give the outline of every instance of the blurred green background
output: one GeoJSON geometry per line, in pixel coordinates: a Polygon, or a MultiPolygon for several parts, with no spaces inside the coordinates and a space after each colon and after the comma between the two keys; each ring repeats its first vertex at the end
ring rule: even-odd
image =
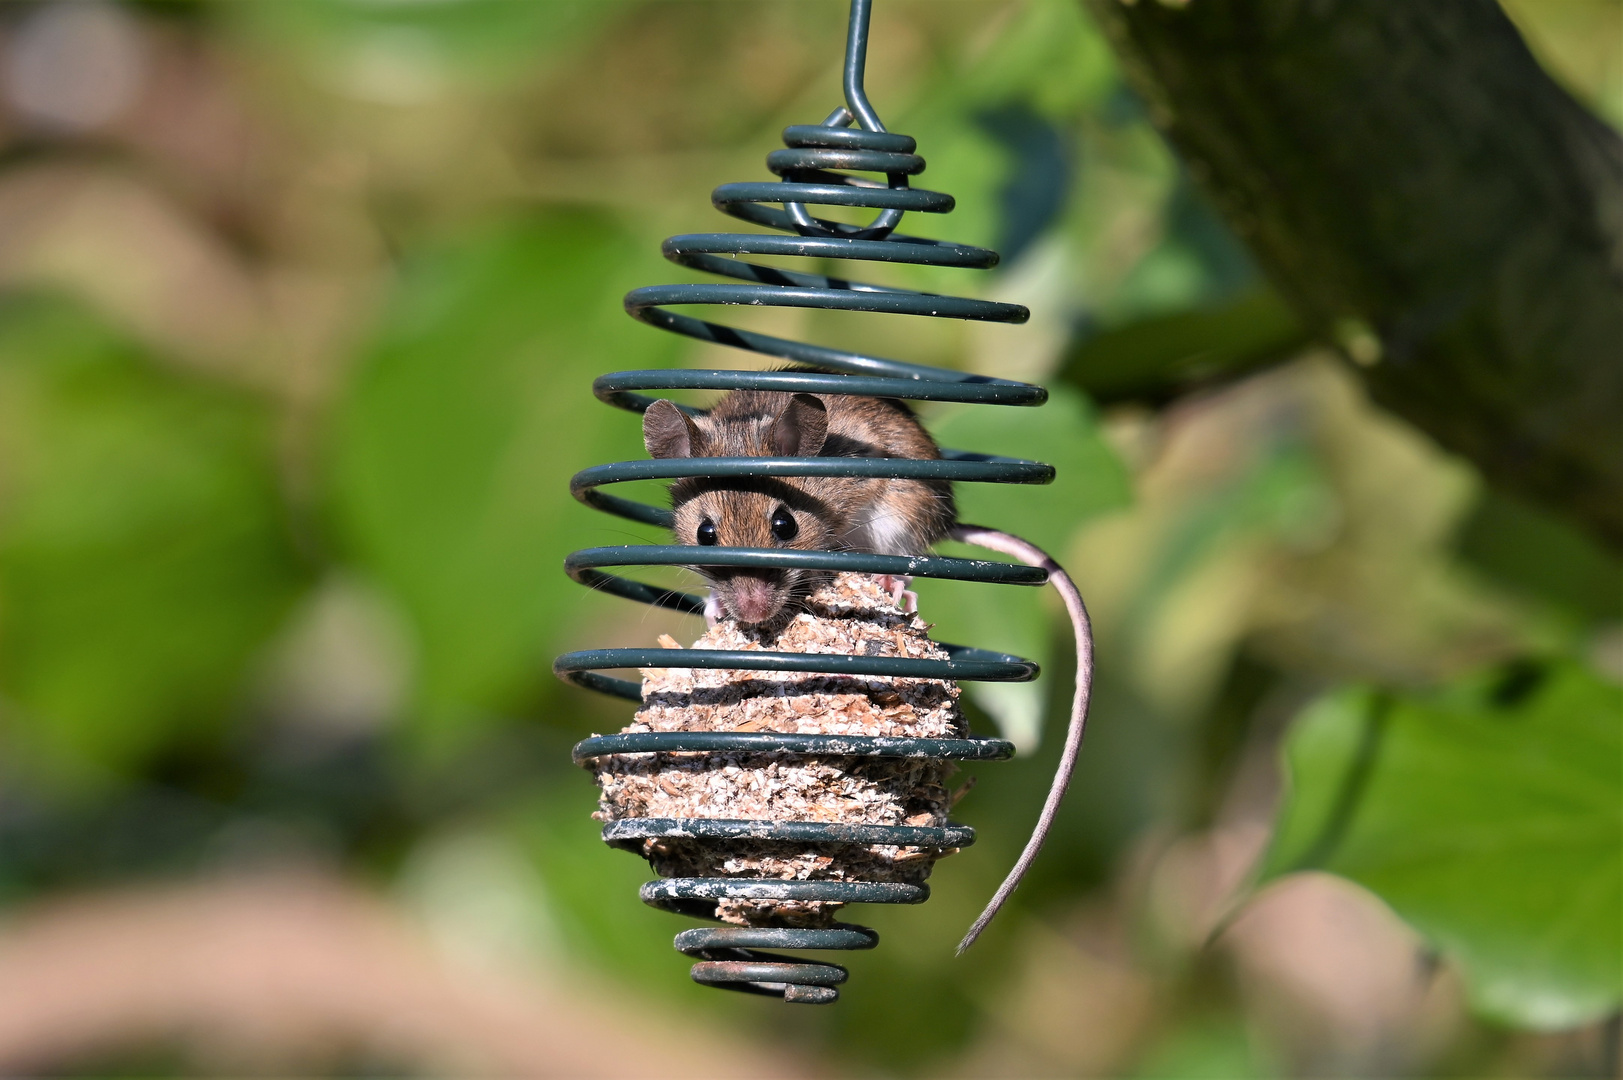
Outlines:
{"type": "MultiPolygon", "coordinates": [[[[574,504],[567,479],[584,466],[642,456],[637,418],[595,403],[590,379],[625,367],[750,365],[752,357],[657,334],[621,313],[627,288],[697,278],[658,257],[664,235],[727,228],[706,197],[716,183],[760,178],[783,125],[818,121],[837,103],[844,0],[13,3],[0,8],[0,1005],[0,1069],[37,1075],[354,1074],[1247,1077],[1616,1075],[1619,1060],[1623,583],[1617,561],[1565,523],[1486,488],[1471,467],[1368,403],[1345,361],[1304,334],[1160,140],[1095,29],[1073,0],[880,0],[867,88],[890,128],[918,138],[929,187],[956,195],[958,211],[905,229],[1001,249],[991,274],[905,269],[869,277],[1031,306],[1022,328],[776,310],[729,312],[735,325],[1050,385],[1042,410],[935,408],[924,416],[943,444],[1054,462],[1052,488],[962,488],[963,516],[1024,534],[1061,555],[1095,608],[1100,668],[1090,740],[1058,833],[1010,908],[964,959],[951,949],[1023,844],[1051,772],[1071,679],[1062,611],[1038,591],[924,584],[920,609],[945,639],[1020,652],[1046,665],[1039,684],[973,693],[974,726],[1016,739],[1020,760],[971,770],[979,784],[957,811],[980,842],[938,866],[927,906],[857,912],[884,935],[832,1009],[800,1009],[695,987],[669,939],[685,923],[637,902],[647,866],[599,843],[591,779],[568,760],[574,740],[624,725],[630,709],[555,682],[547,665],[561,650],[694,639],[703,624],[580,589],[559,568],[570,549],[658,537],[574,504]]],[[[1623,122],[1623,5],[1613,0],[1519,0],[1508,8],[1551,73],[1611,123],[1623,122]]]]}

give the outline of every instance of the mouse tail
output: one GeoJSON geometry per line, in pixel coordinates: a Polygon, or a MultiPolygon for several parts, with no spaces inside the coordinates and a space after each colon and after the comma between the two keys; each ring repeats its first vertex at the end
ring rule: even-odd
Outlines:
{"type": "Polygon", "coordinates": [[[1071,781],[1083,741],[1091,692],[1093,668],[1093,645],[1090,619],[1080,592],[1064,569],[1036,545],[1011,534],[975,525],[955,524],[947,533],[950,539],[1007,555],[1027,565],[1041,567],[1049,573],[1048,583],[1059,592],[1071,621],[1076,649],[1075,691],[1062,754],[1052,783],[1033,831],[1012,869],[958,946],[957,953],[962,955],[975,941],[1019,885],[1042,848],[1071,781]]]}

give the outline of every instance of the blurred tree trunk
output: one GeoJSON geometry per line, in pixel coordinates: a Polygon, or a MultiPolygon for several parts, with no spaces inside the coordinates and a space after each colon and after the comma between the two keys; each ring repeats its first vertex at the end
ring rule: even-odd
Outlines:
{"type": "Polygon", "coordinates": [[[1294,308],[1356,360],[1376,399],[1477,464],[1493,482],[1575,518],[1615,548],[1623,547],[1623,139],[1548,78],[1494,0],[1089,0],[1163,129],[1294,308]]]}

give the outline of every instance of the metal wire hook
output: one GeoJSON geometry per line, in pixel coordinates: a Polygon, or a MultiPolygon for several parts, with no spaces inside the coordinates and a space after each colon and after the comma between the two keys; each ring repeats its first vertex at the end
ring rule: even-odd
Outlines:
{"type": "MultiPolygon", "coordinates": [[[[864,83],[872,0],[851,0],[843,78],[843,89],[848,110],[866,131],[884,133],[886,129],[866,96],[864,83]]],[[[848,119],[837,126],[847,126],[848,119]]]]}
{"type": "MultiPolygon", "coordinates": [[[[884,135],[887,130],[866,95],[864,83],[872,0],[851,0],[842,83],[846,104],[835,109],[819,127],[839,129],[847,128],[855,121],[863,132],[884,135]]],[[[798,231],[807,236],[843,236],[860,239],[884,239],[900,222],[904,212],[901,208],[884,208],[868,226],[858,227],[817,220],[802,203],[784,203],[784,208],[798,231]]],[[[907,189],[909,173],[899,171],[886,173],[888,188],[907,189]]],[[[842,177],[840,181],[855,186],[865,186],[852,178],[842,177]]]]}

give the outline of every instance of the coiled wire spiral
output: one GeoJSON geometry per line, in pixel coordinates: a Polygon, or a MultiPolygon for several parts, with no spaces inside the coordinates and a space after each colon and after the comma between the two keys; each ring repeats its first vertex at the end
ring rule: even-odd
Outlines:
{"type": "MultiPolygon", "coordinates": [[[[666,258],[743,284],[691,284],[638,288],[624,298],[629,315],[661,329],[806,365],[821,371],[641,370],[602,375],[593,385],[599,400],[640,414],[656,400],[636,390],[746,389],[1004,405],[1040,405],[1048,395],[1038,386],[947,371],[750,332],[665,310],[676,305],[709,304],[799,307],[1022,323],[1030,313],[1020,305],[928,294],[758,265],[730,256],[775,255],[986,269],[999,262],[995,251],[894,233],[904,212],[945,213],[955,206],[949,195],[908,186],[925,165],[911,137],[886,131],[862,90],[871,0],[852,0],[844,74],[845,103],[819,125],[792,125],[766,163],[782,182],[732,183],[715,188],[711,202],[725,214],[791,235],[712,233],[673,236],[662,244],[666,258]],[[869,207],[880,212],[869,226],[854,226],[815,217],[807,206],[869,207]],[[885,174],[884,184],[833,170],[885,174]]],[[[637,480],[740,476],[867,477],[1034,484],[1050,482],[1053,468],[1031,461],[943,449],[941,460],[769,457],[689,458],[624,462],[588,468],[572,478],[572,493],[587,505],[638,522],[669,528],[672,511],[600,491],[604,485],[637,480]]],[[[865,927],[838,923],[834,928],[726,927],[691,929],[676,935],[675,948],[698,959],[691,976],[700,983],[807,1003],[831,1003],[848,975],[844,967],[757,949],[852,950],[874,948],[879,935],[865,927]]],[[[607,755],[680,752],[989,760],[1011,757],[1013,745],[994,738],[949,739],[706,731],[629,733],[588,738],[573,749],[579,765],[607,755]]],[[[1017,656],[945,644],[949,660],[748,651],[682,650],[676,666],[955,680],[1028,681],[1038,676],[1038,666],[1017,656]]],[[[940,827],[714,819],[621,819],[604,826],[603,839],[611,844],[671,836],[780,842],[956,848],[973,843],[973,830],[955,823],[940,827]]],[[[647,883],[640,892],[645,903],[671,912],[711,919],[721,899],[784,900],[853,903],[920,903],[930,895],[925,884],[718,878],[668,878],[647,883]]],[[[703,566],[809,569],[1037,586],[1048,580],[1042,568],[985,560],[772,549],[708,547],[703,566]]],[[[589,548],[569,555],[565,569],[576,582],[625,598],[688,613],[703,613],[704,599],[602,572],[604,566],[695,566],[697,549],[679,544],[589,548]]],[[[553,671],[577,685],[640,702],[639,684],[599,674],[600,670],[673,666],[668,649],[579,650],[557,658],[553,671]]]]}

